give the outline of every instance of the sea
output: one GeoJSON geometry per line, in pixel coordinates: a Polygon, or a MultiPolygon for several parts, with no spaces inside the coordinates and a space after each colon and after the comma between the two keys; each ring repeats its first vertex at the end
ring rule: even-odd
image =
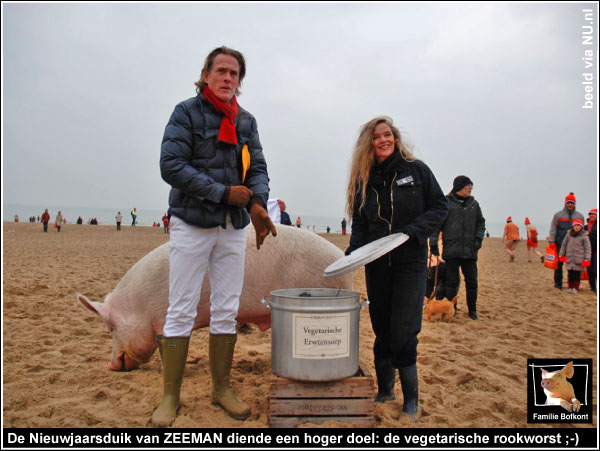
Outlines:
{"type": "MultiPolygon", "coordinates": [[[[133,207],[121,208],[107,208],[60,206],[49,206],[14,204],[4,203],[3,208],[3,222],[13,222],[16,214],[21,222],[28,222],[30,217],[35,216],[36,220],[47,208],[50,214],[52,223],[59,210],[69,223],[76,223],[78,216],[82,217],[84,223],[88,223],[92,218],[96,218],[100,225],[116,225],[115,215],[120,211],[123,216],[122,226],[132,225],[132,218],[130,214],[133,207]]],[[[321,216],[301,215],[302,228],[319,233],[326,233],[329,226],[331,233],[341,233],[341,218],[321,216]]],[[[162,225],[162,218],[167,210],[147,209],[136,207],[137,213],[137,226],[151,226],[156,222],[162,225]]],[[[297,215],[290,219],[295,223],[297,215]]]]}
{"type": "MultiPolygon", "coordinates": [[[[21,222],[28,222],[30,216],[39,217],[47,207],[53,221],[59,209],[69,223],[76,223],[78,216],[82,217],[84,223],[88,223],[91,218],[95,217],[100,225],[114,225],[116,213],[120,211],[123,216],[122,226],[129,226],[132,220],[130,213],[133,207],[123,208],[106,208],[84,207],[27,205],[19,204],[3,204],[3,222],[13,222],[16,214],[21,222]]],[[[302,222],[302,228],[319,233],[326,233],[329,226],[331,233],[341,233],[341,217],[318,216],[304,215],[300,214],[302,222]]],[[[162,225],[162,216],[167,212],[164,210],[137,208],[137,226],[151,226],[156,222],[162,225]]],[[[501,222],[486,221],[486,227],[491,237],[502,237],[505,223],[501,222]]],[[[293,224],[298,215],[290,215],[293,224]]],[[[348,234],[351,230],[351,226],[347,225],[348,234]]],[[[522,234],[525,228],[521,228],[522,234]]]]}

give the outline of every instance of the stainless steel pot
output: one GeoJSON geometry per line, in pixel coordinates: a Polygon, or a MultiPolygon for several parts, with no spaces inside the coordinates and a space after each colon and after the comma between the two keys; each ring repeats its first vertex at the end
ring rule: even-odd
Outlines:
{"type": "MultiPolygon", "coordinates": [[[[354,291],[338,289],[314,288],[276,290],[271,293],[272,301],[262,300],[271,310],[272,340],[272,369],[275,374],[291,379],[302,381],[329,381],[342,379],[353,376],[358,370],[359,323],[361,306],[359,293],[354,291]]],[[[369,302],[365,301],[363,306],[369,302]]]]}

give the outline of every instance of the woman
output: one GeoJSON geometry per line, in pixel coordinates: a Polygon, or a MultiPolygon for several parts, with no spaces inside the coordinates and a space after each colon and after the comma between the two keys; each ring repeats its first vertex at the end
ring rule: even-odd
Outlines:
{"type": "Polygon", "coordinates": [[[55,219],[55,227],[57,228],[57,232],[60,232],[62,224],[63,224],[63,217],[61,211],[59,211],[55,219]]]}
{"type": "Polygon", "coordinates": [[[374,348],[375,366],[378,383],[377,403],[394,399],[395,368],[399,369],[404,399],[403,411],[416,418],[418,413],[417,350],[417,336],[421,328],[423,300],[427,274],[427,240],[434,230],[440,226],[448,211],[447,200],[429,167],[415,158],[403,143],[398,129],[394,126],[391,118],[383,116],[374,118],[362,127],[353,154],[350,177],[347,190],[347,209],[352,222],[350,245],[346,254],[368,243],[393,233],[402,232],[409,236],[409,240],[398,248],[367,265],[365,271],[371,321],[375,336],[374,348]]]}

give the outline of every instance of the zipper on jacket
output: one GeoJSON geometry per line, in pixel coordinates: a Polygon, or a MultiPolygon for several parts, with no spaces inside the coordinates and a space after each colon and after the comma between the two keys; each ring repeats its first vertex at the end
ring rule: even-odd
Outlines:
{"type": "MultiPolygon", "coordinates": [[[[392,233],[392,229],[394,210],[394,206],[393,208],[394,203],[393,188],[397,175],[397,173],[395,173],[391,183],[390,186],[390,192],[391,210],[391,214],[389,226],[390,236],[392,233]]],[[[388,254],[389,258],[389,267],[393,266],[392,265],[391,256],[391,250],[388,254]]]]}
{"type": "MultiPolygon", "coordinates": [[[[390,186],[391,210],[391,217],[389,221],[381,216],[381,207],[377,190],[374,187],[373,189],[376,195],[376,200],[378,208],[378,217],[388,224],[389,228],[389,234],[392,235],[393,212],[393,202],[394,198],[393,193],[393,187],[395,180],[397,176],[397,173],[395,173],[390,186]]],[[[388,261],[390,267],[391,265],[391,251],[388,254],[388,261]]]]}
{"type": "Polygon", "coordinates": [[[378,217],[382,220],[387,223],[391,231],[391,222],[381,216],[381,207],[377,190],[374,188],[372,188],[376,195],[376,200],[378,208],[378,217]]]}

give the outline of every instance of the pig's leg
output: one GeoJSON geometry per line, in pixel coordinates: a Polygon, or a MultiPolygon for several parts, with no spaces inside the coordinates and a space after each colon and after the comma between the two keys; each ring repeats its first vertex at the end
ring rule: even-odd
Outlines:
{"type": "Polygon", "coordinates": [[[572,404],[567,401],[561,398],[559,398],[560,404],[564,409],[570,412],[572,411],[572,404]]]}
{"type": "Polygon", "coordinates": [[[572,411],[575,412],[579,412],[581,404],[576,398],[572,398],[571,400],[572,404],[572,411]]]}

